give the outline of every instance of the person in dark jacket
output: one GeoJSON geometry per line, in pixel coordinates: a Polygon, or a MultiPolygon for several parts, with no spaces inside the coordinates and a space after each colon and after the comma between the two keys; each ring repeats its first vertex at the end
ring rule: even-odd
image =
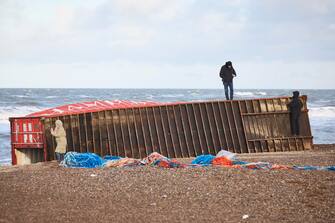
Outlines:
{"type": "Polygon", "coordinates": [[[233,100],[233,96],[234,92],[233,87],[233,78],[236,77],[236,73],[232,65],[232,63],[231,61],[227,61],[221,68],[220,72],[220,76],[222,79],[223,84],[224,86],[226,99],[229,100],[233,100]],[[230,91],[230,98],[228,95],[228,87],[230,91]]]}
{"type": "Polygon", "coordinates": [[[294,91],[293,94],[292,100],[288,103],[288,107],[290,111],[290,119],[291,129],[292,135],[297,136],[295,135],[300,135],[299,119],[301,111],[302,107],[303,109],[303,104],[301,100],[299,98],[299,91],[294,91]]]}

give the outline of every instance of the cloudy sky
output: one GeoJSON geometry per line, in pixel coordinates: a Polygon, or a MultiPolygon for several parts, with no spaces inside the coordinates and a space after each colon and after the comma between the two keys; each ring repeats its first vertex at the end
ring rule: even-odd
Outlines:
{"type": "Polygon", "coordinates": [[[47,0],[0,0],[0,87],[64,87],[77,88],[81,87],[102,88],[223,88],[218,75],[219,70],[224,61],[231,60],[238,74],[234,84],[236,88],[335,88],[335,0],[329,0],[152,0],[47,0]]]}

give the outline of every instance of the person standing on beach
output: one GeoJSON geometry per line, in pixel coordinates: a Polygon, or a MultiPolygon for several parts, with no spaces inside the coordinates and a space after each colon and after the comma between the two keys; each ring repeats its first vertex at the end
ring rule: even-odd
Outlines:
{"type": "Polygon", "coordinates": [[[221,68],[220,73],[221,74],[219,74],[222,79],[222,80],[224,87],[225,92],[225,96],[227,100],[233,100],[233,96],[234,92],[233,87],[233,78],[236,77],[236,73],[232,65],[232,63],[231,61],[227,61],[221,68]],[[230,93],[228,96],[228,89],[229,88],[230,93]],[[230,94],[230,98],[229,96],[230,94]]]}
{"type": "Polygon", "coordinates": [[[293,94],[292,100],[288,103],[288,107],[290,111],[290,119],[291,129],[292,135],[297,136],[295,135],[300,135],[299,116],[300,118],[301,109],[303,108],[303,104],[299,98],[299,91],[294,91],[293,94]]]}
{"type": "Polygon", "coordinates": [[[56,120],[55,125],[56,125],[55,129],[51,128],[51,133],[56,139],[57,147],[56,145],[55,153],[57,161],[60,162],[64,159],[64,155],[66,152],[67,142],[65,128],[64,130],[63,124],[61,120],[56,120]]]}

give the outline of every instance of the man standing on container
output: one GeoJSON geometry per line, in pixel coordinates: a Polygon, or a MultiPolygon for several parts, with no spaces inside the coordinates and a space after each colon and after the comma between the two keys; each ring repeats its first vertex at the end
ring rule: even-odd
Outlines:
{"type": "Polygon", "coordinates": [[[291,131],[293,136],[297,136],[301,134],[300,133],[299,119],[301,112],[302,107],[303,109],[303,104],[299,98],[299,91],[294,91],[293,94],[292,100],[288,103],[288,107],[290,112],[290,117],[291,131]]]}
{"type": "Polygon", "coordinates": [[[236,77],[236,73],[232,65],[232,63],[231,61],[227,61],[221,68],[220,72],[220,76],[222,79],[222,80],[224,87],[225,92],[225,96],[227,100],[233,100],[233,96],[234,92],[233,87],[233,78],[236,77]],[[228,95],[228,87],[230,92],[230,98],[228,95]]]}

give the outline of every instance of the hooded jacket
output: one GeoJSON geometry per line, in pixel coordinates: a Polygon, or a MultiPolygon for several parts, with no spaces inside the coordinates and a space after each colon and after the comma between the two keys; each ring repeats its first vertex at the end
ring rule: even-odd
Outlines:
{"type": "Polygon", "coordinates": [[[57,145],[55,151],[55,152],[60,153],[66,153],[67,142],[65,128],[64,130],[63,123],[59,120],[55,121],[56,127],[55,129],[51,129],[51,134],[55,137],[57,145]]]}
{"type": "Polygon", "coordinates": [[[232,82],[234,76],[236,76],[236,73],[232,65],[232,62],[229,61],[225,63],[226,64],[222,66],[220,72],[220,77],[221,77],[223,82],[232,82]],[[231,68],[228,67],[230,66],[231,68]]]}

